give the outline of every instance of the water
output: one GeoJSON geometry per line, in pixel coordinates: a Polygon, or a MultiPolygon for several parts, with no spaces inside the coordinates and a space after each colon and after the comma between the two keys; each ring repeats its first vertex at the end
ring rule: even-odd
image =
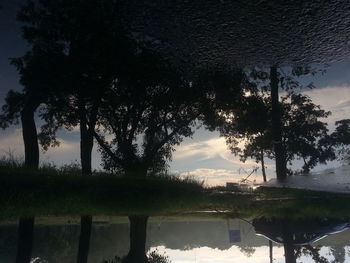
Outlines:
{"type": "MultiPolygon", "coordinates": [[[[101,263],[105,260],[124,258],[123,262],[143,262],[141,257],[148,257],[149,262],[212,262],[324,262],[350,262],[350,251],[349,240],[350,236],[349,223],[348,219],[330,219],[324,218],[296,220],[288,219],[269,219],[263,218],[247,219],[186,218],[133,216],[135,217],[94,218],[91,230],[90,244],[88,249],[80,250],[80,254],[84,254],[88,256],[87,262],[101,263]],[[129,261],[125,258],[129,254],[129,261]],[[154,260],[158,254],[158,261],[154,260]]],[[[79,249],[80,228],[78,219],[55,218],[45,219],[36,218],[32,239],[27,236],[26,247],[32,242],[32,262],[44,262],[48,263],[61,262],[76,262],[79,249]]],[[[15,262],[19,234],[16,222],[11,222],[0,226],[0,262],[15,262]]]]}
{"type": "Polygon", "coordinates": [[[166,1],[162,0],[142,1],[121,1],[122,16],[125,20],[126,27],[132,32],[134,36],[147,41],[166,53],[171,54],[175,61],[185,64],[192,63],[198,66],[232,66],[232,64],[256,65],[258,63],[268,64],[275,63],[279,64],[284,63],[289,64],[311,62],[330,62],[335,60],[347,58],[350,52],[349,42],[350,38],[350,5],[348,1],[287,1],[270,0],[252,1],[229,1],[225,0],[217,1],[198,0],[192,1],[166,1]]]}

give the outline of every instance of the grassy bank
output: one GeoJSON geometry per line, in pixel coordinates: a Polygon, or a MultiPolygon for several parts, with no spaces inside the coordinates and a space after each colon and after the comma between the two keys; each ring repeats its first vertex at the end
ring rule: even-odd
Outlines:
{"type": "Polygon", "coordinates": [[[203,188],[201,184],[193,180],[182,180],[177,177],[169,176],[142,178],[133,177],[113,176],[99,173],[89,177],[85,177],[71,173],[59,173],[46,170],[34,171],[25,170],[21,168],[12,168],[10,169],[0,169],[0,219],[14,218],[21,216],[61,216],[92,215],[127,215],[134,214],[163,215],[187,214],[203,212],[207,215],[213,214],[217,216],[220,211],[222,216],[239,217],[273,216],[304,217],[316,216],[339,217],[350,217],[350,196],[345,195],[298,190],[278,189],[261,189],[253,193],[236,193],[214,189],[203,188]]]}
{"type": "Polygon", "coordinates": [[[59,215],[104,214],[113,215],[128,214],[136,212],[151,212],[172,211],[185,209],[189,209],[196,203],[200,203],[203,196],[203,189],[201,185],[191,180],[181,180],[177,178],[168,176],[166,177],[134,178],[119,176],[110,176],[102,174],[86,177],[70,174],[60,175],[51,173],[28,171],[21,169],[0,170],[0,202],[2,209],[0,213],[3,216],[32,215],[59,215]]]}

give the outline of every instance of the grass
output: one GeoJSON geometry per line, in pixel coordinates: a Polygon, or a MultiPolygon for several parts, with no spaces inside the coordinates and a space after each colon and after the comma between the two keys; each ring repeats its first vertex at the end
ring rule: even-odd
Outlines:
{"type": "Polygon", "coordinates": [[[83,214],[104,215],[121,215],[132,214],[136,212],[149,213],[167,211],[187,210],[194,203],[200,202],[203,195],[202,186],[194,182],[165,177],[133,178],[118,176],[115,177],[104,175],[85,177],[77,175],[66,175],[46,174],[41,171],[37,173],[30,171],[26,172],[21,169],[8,170],[5,172],[0,170],[0,203],[3,208],[0,214],[8,216],[29,215],[33,214],[38,215],[79,215],[83,214]]]}
{"type": "Polygon", "coordinates": [[[96,172],[91,176],[85,177],[80,175],[79,167],[73,165],[59,168],[47,165],[38,170],[28,170],[15,163],[8,165],[0,160],[0,215],[1,220],[9,219],[23,216],[75,216],[84,215],[119,216],[135,214],[160,215],[202,215],[209,216],[242,217],[272,216],[279,217],[350,217],[350,196],[346,195],[293,189],[262,188],[252,193],[234,193],[221,188],[205,188],[198,182],[192,179],[183,179],[173,176],[155,176],[143,178],[120,176],[113,176],[106,173],[96,172]]]}

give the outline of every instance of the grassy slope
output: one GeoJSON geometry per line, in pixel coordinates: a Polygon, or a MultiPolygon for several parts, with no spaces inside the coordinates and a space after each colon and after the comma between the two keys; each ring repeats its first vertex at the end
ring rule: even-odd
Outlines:
{"type": "Polygon", "coordinates": [[[350,217],[350,196],[298,190],[276,189],[262,189],[253,194],[237,194],[226,192],[218,192],[211,189],[203,189],[200,184],[189,180],[182,181],[173,177],[153,177],[145,179],[139,178],[115,177],[104,175],[98,175],[87,177],[68,175],[62,175],[46,171],[35,172],[19,169],[0,169],[0,219],[12,218],[20,216],[36,215],[34,216],[81,215],[87,214],[94,215],[127,215],[139,213],[153,215],[180,214],[198,211],[226,211],[225,215],[234,217],[274,216],[302,217],[307,216],[327,216],[350,217]]]}

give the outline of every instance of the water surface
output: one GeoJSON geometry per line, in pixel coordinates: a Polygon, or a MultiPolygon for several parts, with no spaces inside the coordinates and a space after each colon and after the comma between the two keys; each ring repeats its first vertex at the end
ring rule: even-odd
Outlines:
{"type": "MultiPolygon", "coordinates": [[[[350,262],[350,249],[349,242],[350,236],[349,223],[348,219],[333,219],[321,218],[292,220],[288,219],[265,218],[245,219],[190,218],[133,216],[129,217],[100,218],[94,217],[91,229],[90,244],[85,250],[80,249],[82,232],[79,223],[79,218],[73,219],[36,219],[32,239],[27,239],[27,248],[32,241],[32,249],[31,262],[77,262],[78,254],[88,256],[87,262],[107,262],[103,260],[116,260],[111,262],[148,262],[175,262],[302,262],[350,262]]],[[[15,262],[16,256],[22,252],[17,250],[21,234],[15,221],[1,224],[0,231],[0,262],[15,262]]]]}

